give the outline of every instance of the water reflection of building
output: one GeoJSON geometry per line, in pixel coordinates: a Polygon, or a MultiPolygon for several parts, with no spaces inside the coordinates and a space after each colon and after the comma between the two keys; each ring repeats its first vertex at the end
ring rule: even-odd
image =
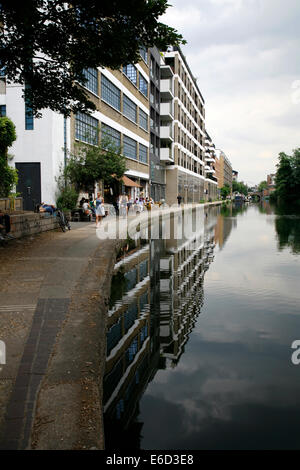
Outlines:
{"type": "Polygon", "coordinates": [[[211,210],[206,216],[203,212],[202,229],[196,236],[186,239],[151,240],[149,244],[140,249],[116,265],[112,288],[112,293],[107,332],[107,356],[103,398],[105,417],[106,448],[128,447],[135,448],[139,447],[142,424],[138,422],[139,402],[148,384],[154,377],[158,370],[176,366],[179,360],[203,305],[203,277],[213,259],[214,241],[214,226],[217,220],[217,210],[211,210]]]}
{"type": "Polygon", "coordinates": [[[129,256],[124,260],[116,265],[112,286],[112,292],[113,296],[108,314],[106,371],[104,379],[104,394],[103,398],[104,412],[108,411],[107,421],[115,426],[116,422],[122,423],[121,428],[125,428],[132,419],[136,411],[136,405],[142,392],[145,381],[144,376],[149,367],[150,345],[150,312],[149,308],[150,298],[149,253],[149,245],[146,246],[129,256]]]}
{"type": "Polygon", "coordinates": [[[233,206],[231,205],[222,208],[220,213],[217,217],[217,221],[215,227],[215,242],[221,248],[223,247],[230,234],[232,229],[236,227],[237,221],[234,215],[236,215],[237,211],[234,211],[233,206]]]}

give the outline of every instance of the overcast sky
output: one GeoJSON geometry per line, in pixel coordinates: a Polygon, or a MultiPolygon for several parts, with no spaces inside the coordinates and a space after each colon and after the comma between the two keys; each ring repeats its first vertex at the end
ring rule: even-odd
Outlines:
{"type": "Polygon", "coordinates": [[[267,174],[275,172],[278,155],[281,151],[291,154],[292,150],[300,146],[300,0],[169,0],[171,6],[160,20],[176,28],[188,42],[182,49],[204,97],[206,106],[206,127],[216,146],[224,151],[239,174],[239,179],[251,184],[265,180],[267,174]]]}

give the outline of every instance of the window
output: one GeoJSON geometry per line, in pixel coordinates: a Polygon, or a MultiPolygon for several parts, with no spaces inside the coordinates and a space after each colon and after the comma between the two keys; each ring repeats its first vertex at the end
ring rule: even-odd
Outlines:
{"type": "Polygon", "coordinates": [[[120,148],[121,146],[121,135],[118,131],[107,125],[102,123],[101,128],[102,134],[102,138],[106,138],[110,140],[116,147],[120,148]]]}
{"type": "Polygon", "coordinates": [[[127,157],[132,158],[136,160],[137,158],[137,145],[136,141],[126,136],[124,136],[123,141],[123,154],[127,157]]]}
{"type": "Polygon", "coordinates": [[[97,69],[93,68],[88,68],[83,70],[83,74],[86,79],[86,81],[82,83],[85,87],[97,95],[98,95],[98,73],[97,69]]]}
{"type": "Polygon", "coordinates": [[[139,112],[139,123],[140,127],[141,127],[147,131],[148,131],[148,117],[146,113],[140,109],[139,112]]]}
{"type": "Polygon", "coordinates": [[[6,105],[0,105],[0,117],[5,117],[6,115],[6,105]]]}
{"type": "Polygon", "coordinates": [[[141,74],[140,73],[139,84],[139,89],[147,98],[148,94],[148,84],[146,80],[145,80],[141,74]]]}
{"type": "Polygon", "coordinates": [[[145,48],[144,46],[140,48],[140,54],[142,58],[145,62],[146,64],[147,62],[147,51],[146,46],[145,48]]]}
{"type": "Polygon", "coordinates": [[[148,162],[147,153],[147,147],[141,144],[139,144],[139,158],[140,162],[146,163],[148,162]]]}
{"type": "Polygon", "coordinates": [[[121,103],[121,94],[119,89],[109,80],[102,74],[101,77],[101,98],[110,105],[120,111],[121,103]]]}
{"type": "MultiPolygon", "coordinates": [[[[25,99],[25,130],[33,130],[34,128],[34,121],[33,112],[31,104],[30,98],[29,98],[25,96],[24,101],[25,99]]],[[[26,84],[25,85],[25,93],[26,95],[26,91],[30,90],[30,86],[26,84]]]]}
{"type": "Polygon", "coordinates": [[[98,120],[84,113],[78,112],[75,118],[75,138],[79,140],[90,144],[97,145],[98,143],[98,120]]]}
{"type": "Polygon", "coordinates": [[[135,122],[136,124],[137,120],[137,107],[134,102],[133,102],[125,95],[123,95],[123,114],[131,120],[135,122]]]}
{"type": "Polygon", "coordinates": [[[135,66],[131,64],[130,64],[126,66],[123,66],[123,72],[136,86],[137,84],[137,71],[135,66]]]}

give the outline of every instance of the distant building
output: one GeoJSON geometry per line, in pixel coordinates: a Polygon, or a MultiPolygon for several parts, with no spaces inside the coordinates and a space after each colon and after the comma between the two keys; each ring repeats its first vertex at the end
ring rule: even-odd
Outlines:
{"type": "Polygon", "coordinates": [[[216,173],[216,169],[215,167],[216,163],[216,159],[215,146],[212,141],[212,140],[206,130],[205,143],[205,187],[204,192],[206,200],[213,200],[218,197],[218,193],[216,173]]]}
{"type": "Polygon", "coordinates": [[[222,188],[223,187],[227,184],[232,188],[232,166],[229,160],[225,154],[222,150],[218,150],[219,155],[218,162],[218,188],[222,188]]]}
{"type": "Polygon", "coordinates": [[[273,174],[269,174],[268,176],[267,174],[267,179],[268,189],[275,189],[275,176],[277,175],[273,174]]]}
{"type": "Polygon", "coordinates": [[[232,170],[232,181],[237,181],[238,179],[238,171],[234,170],[232,170]]]}

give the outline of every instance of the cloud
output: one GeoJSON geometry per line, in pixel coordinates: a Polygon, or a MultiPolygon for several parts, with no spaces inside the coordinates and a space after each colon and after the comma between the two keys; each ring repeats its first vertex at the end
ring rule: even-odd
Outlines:
{"type": "Polygon", "coordinates": [[[300,63],[297,59],[299,53],[300,33],[298,22],[300,7],[298,0],[224,0],[172,0],[173,7],[168,9],[162,20],[180,31],[189,43],[182,48],[206,102],[206,122],[207,128],[217,147],[223,149],[239,173],[240,179],[258,182],[265,179],[267,174],[275,171],[275,166],[279,152],[284,151],[290,154],[293,149],[300,146],[300,100],[294,99],[299,90],[292,86],[300,80],[300,63]]]}

